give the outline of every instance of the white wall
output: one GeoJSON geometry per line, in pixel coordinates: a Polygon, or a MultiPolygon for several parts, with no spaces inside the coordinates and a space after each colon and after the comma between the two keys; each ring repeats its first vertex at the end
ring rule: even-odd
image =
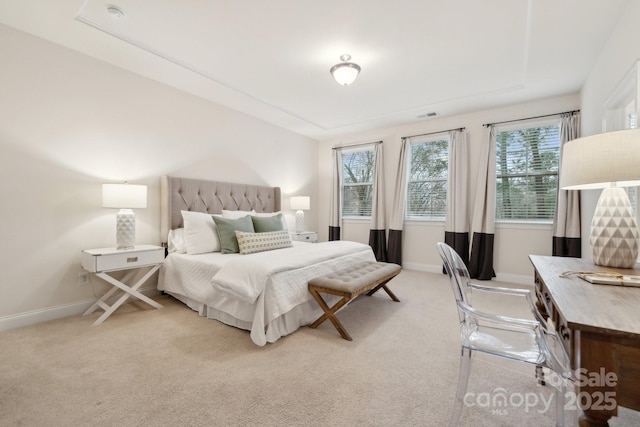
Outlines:
{"type": "MultiPolygon", "coordinates": [[[[582,116],[582,135],[587,136],[602,132],[602,122],[605,117],[604,110],[604,105],[618,83],[640,58],[640,24],[640,2],[631,1],[616,28],[611,35],[590,72],[581,92],[582,116]]],[[[590,225],[598,198],[601,192],[600,190],[582,191],[581,209],[582,221],[582,236],[588,236],[590,231],[590,225]]],[[[583,238],[582,245],[583,257],[590,257],[591,253],[588,238],[583,238]]]]}
{"type": "MultiPolygon", "coordinates": [[[[1,202],[0,219],[3,229],[0,251],[0,329],[23,324],[30,318],[44,319],[77,312],[106,289],[100,280],[92,277],[92,286],[77,285],[81,249],[113,246],[115,242],[115,211],[101,208],[101,183],[124,181],[149,185],[148,208],[137,210],[137,243],[159,244],[159,176],[170,175],[279,186],[283,189],[283,208],[288,210],[288,195],[305,194],[317,201],[317,142],[64,48],[7,27],[0,25],[0,195],[1,202]]],[[[306,217],[307,228],[316,228],[317,208],[314,202],[306,217]]],[[[145,288],[155,288],[152,280],[145,288]]]]}
{"type": "MultiPolygon", "coordinates": [[[[369,141],[383,140],[385,179],[385,193],[387,222],[390,217],[396,173],[401,141],[400,137],[446,130],[465,126],[470,138],[470,191],[474,191],[479,162],[473,160],[479,158],[482,139],[486,129],[483,124],[557,113],[579,109],[579,94],[574,94],[560,97],[476,112],[463,115],[421,121],[411,124],[351,135],[345,138],[320,141],[318,156],[320,164],[318,192],[323,209],[319,213],[319,237],[323,240],[328,239],[329,203],[329,187],[327,183],[331,181],[331,147],[369,141]]],[[[533,280],[533,270],[528,259],[528,254],[551,255],[552,247],[552,234],[551,225],[543,226],[508,226],[498,224],[495,237],[494,268],[499,279],[531,284],[533,280]]],[[[406,221],[403,236],[403,265],[408,268],[430,271],[441,271],[441,262],[436,250],[435,244],[444,239],[444,223],[406,221]]],[[[368,243],[369,222],[365,221],[344,223],[343,238],[368,243]]],[[[473,193],[469,200],[473,202],[473,193]]]]}

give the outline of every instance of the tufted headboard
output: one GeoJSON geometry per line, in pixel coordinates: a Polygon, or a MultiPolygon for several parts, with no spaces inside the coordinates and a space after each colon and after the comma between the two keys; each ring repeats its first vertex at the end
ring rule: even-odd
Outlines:
{"type": "Polygon", "coordinates": [[[161,243],[166,244],[169,230],[179,228],[183,226],[181,210],[201,212],[215,214],[219,214],[224,210],[241,210],[261,212],[275,212],[281,210],[281,192],[279,187],[273,187],[186,178],[163,176],[161,180],[161,243]]]}

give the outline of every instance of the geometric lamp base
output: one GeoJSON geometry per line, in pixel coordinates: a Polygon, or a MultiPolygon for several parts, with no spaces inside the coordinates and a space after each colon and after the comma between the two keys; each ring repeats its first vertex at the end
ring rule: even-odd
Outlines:
{"type": "Polygon", "coordinates": [[[304,231],[304,212],[301,210],[297,210],[295,217],[296,219],[296,225],[295,230],[298,234],[304,231]]]}
{"type": "Polygon", "coordinates": [[[120,209],[117,215],[116,240],[118,250],[133,249],[135,245],[135,213],[130,209],[120,209]]]}
{"type": "Polygon", "coordinates": [[[596,265],[621,268],[631,268],[635,265],[638,255],[638,242],[639,234],[634,213],[625,190],[620,187],[608,187],[603,190],[597,204],[591,226],[591,233],[589,241],[592,249],[593,260],[596,265]]]}

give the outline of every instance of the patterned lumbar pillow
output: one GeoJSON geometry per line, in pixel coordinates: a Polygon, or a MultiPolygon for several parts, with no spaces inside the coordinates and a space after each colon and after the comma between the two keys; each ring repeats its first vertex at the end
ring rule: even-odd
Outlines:
{"type": "Polygon", "coordinates": [[[247,254],[283,248],[291,247],[292,245],[291,238],[289,232],[285,230],[281,230],[281,231],[250,233],[239,231],[235,232],[237,238],[240,254],[247,254]]]}

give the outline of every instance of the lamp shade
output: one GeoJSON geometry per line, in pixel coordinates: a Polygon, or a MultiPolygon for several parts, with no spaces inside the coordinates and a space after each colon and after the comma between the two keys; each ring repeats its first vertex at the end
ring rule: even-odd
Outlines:
{"type": "Polygon", "coordinates": [[[300,210],[309,210],[310,208],[310,197],[308,196],[294,196],[290,198],[290,207],[291,209],[300,210]]]}
{"type": "Polygon", "coordinates": [[[102,206],[106,208],[115,208],[126,209],[143,208],[147,207],[147,185],[117,184],[103,184],[103,189],[102,193],[103,197],[103,202],[102,206]]]}
{"type": "Polygon", "coordinates": [[[611,267],[630,268],[634,266],[637,260],[639,247],[638,243],[639,233],[635,216],[626,191],[620,187],[640,185],[640,129],[631,129],[593,135],[587,137],[575,139],[564,144],[562,154],[559,187],[568,190],[593,189],[603,189],[597,203],[592,220],[589,241],[591,246],[593,262],[597,265],[611,267]]]}
{"type": "Polygon", "coordinates": [[[603,133],[581,138],[575,139],[564,144],[559,186],[566,190],[607,188],[613,186],[623,187],[640,185],[640,128],[603,133]]]}

